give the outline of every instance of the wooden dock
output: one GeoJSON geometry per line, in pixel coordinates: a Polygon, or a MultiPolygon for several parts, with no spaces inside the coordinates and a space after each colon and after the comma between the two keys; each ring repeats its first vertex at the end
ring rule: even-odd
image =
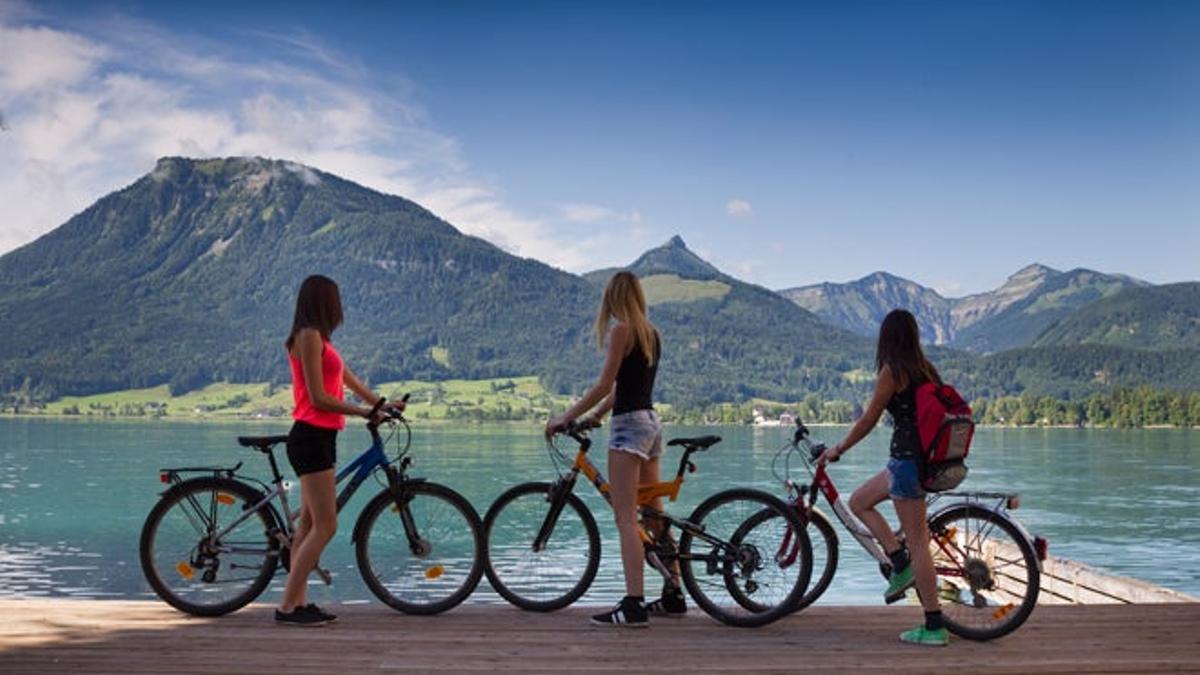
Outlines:
{"type": "Polygon", "coordinates": [[[551,614],[531,614],[505,606],[469,606],[435,617],[408,617],[378,605],[332,606],[342,617],[337,624],[319,629],[274,626],[270,605],[256,605],[219,620],[188,617],[154,601],[0,600],[0,673],[259,673],[514,672],[563,673],[586,672],[859,672],[982,672],[986,673],[1200,671],[1200,604],[1096,605],[1040,605],[1026,624],[1011,636],[984,644],[954,638],[948,649],[900,645],[896,636],[921,618],[917,607],[814,607],[762,629],[735,629],[718,624],[694,609],[682,620],[660,619],[647,630],[599,628],[587,624],[588,608],[574,608],[551,614]]]}

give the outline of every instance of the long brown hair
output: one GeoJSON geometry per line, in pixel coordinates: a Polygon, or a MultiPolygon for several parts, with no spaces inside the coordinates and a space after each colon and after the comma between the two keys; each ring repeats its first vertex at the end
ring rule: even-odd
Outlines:
{"type": "Polygon", "coordinates": [[[625,323],[629,326],[635,339],[635,347],[639,348],[650,366],[655,363],[655,353],[656,329],[647,317],[647,304],[640,283],[635,275],[628,271],[619,271],[612,276],[605,287],[595,323],[595,332],[598,345],[602,347],[610,319],[625,323]]]}
{"type": "Polygon", "coordinates": [[[875,362],[877,372],[881,371],[884,366],[888,367],[894,379],[904,388],[913,383],[930,381],[942,384],[941,376],[931,362],[926,358],[920,345],[918,324],[911,312],[901,309],[895,309],[888,313],[881,324],[875,362]]]}
{"type": "Polygon", "coordinates": [[[316,329],[326,341],[330,340],[332,333],[343,322],[343,315],[339,289],[336,283],[331,279],[322,275],[311,275],[302,282],[297,299],[292,328],[285,344],[290,353],[299,330],[309,328],[316,329]]]}

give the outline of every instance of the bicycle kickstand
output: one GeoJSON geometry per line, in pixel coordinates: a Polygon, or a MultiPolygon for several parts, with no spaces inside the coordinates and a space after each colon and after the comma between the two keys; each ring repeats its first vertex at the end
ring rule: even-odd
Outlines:
{"type": "Polygon", "coordinates": [[[328,569],[321,567],[319,563],[314,566],[314,570],[322,580],[326,586],[332,585],[332,576],[328,569]]]}

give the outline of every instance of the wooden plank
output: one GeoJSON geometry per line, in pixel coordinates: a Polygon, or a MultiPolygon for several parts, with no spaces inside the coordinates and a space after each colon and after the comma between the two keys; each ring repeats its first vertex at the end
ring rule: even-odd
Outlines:
{"type": "Polygon", "coordinates": [[[244,672],[332,673],[461,672],[628,672],[641,669],[673,672],[924,671],[963,668],[999,673],[1064,672],[1195,671],[1200,663],[1200,604],[1038,606],[1026,625],[1008,637],[985,644],[956,639],[946,650],[900,645],[896,635],[922,618],[916,607],[815,607],[759,629],[737,629],[720,625],[693,608],[684,620],[656,620],[648,630],[597,628],[587,623],[588,608],[574,608],[551,614],[531,614],[505,606],[469,606],[435,617],[410,617],[376,605],[334,606],[342,619],[334,626],[310,629],[275,626],[269,606],[257,605],[220,619],[189,618],[159,603],[136,601],[0,600],[0,673],[119,672],[123,674],[180,672],[229,674],[244,672]]]}
{"type": "MultiPolygon", "coordinates": [[[[1165,603],[1200,602],[1200,598],[1135,579],[1106,573],[1081,562],[1050,556],[1041,565],[1039,604],[1073,603],[1078,604],[1165,603]]],[[[985,554],[1007,564],[1020,564],[1021,556],[1018,549],[1010,543],[987,539],[981,547],[985,554]]],[[[1011,579],[1000,578],[1001,588],[1012,585],[1011,579]]],[[[1000,569],[1013,569],[1001,565],[1000,569]]]]}

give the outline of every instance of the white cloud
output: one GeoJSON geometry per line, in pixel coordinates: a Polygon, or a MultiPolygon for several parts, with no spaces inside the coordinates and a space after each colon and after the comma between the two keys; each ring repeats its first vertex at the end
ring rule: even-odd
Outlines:
{"type": "Polygon", "coordinates": [[[745,200],[739,199],[732,199],[726,203],[726,213],[735,218],[744,218],[750,216],[753,211],[751,204],[745,200]]]}
{"type": "Polygon", "coordinates": [[[636,210],[631,210],[627,212],[622,212],[598,205],[583,203],[568,203],[560,205],[559,210],[562,218],[568,222],[584,224],[629,224],[636,225],[641,223],[641,214],[636,210]]]}
{"type": "MultiPolygon", "coordinates": [[[[256,155],[291,160],[337,174],[367,186],[415,200],[467,233],[478,235],[514,253],[570,269],[588,269],[595,238],[578,239],[556,229],[553,222],[521,214],[505,203],[501,189],[473,174],[456,139],[437,131],[408,93],[414,88],[400,77],[375,78],[365,68],[324,47],[309,34],[254,34],[255,54],[240,51],[233,40],[228,44],[177,35],[138,20],[116,19],[89,25],[85,31],[42,25],[26,6],[0,2],[0,110],[5,128],[0,137],[0,196],[5,215],[0,225],[0,253],[28,242],[61,224],[106,193],[124,186],[151,169],[158,157],[256,155]]],[[[641,216],[630,211],[622,222],[637,224],[641,216]]]]}

